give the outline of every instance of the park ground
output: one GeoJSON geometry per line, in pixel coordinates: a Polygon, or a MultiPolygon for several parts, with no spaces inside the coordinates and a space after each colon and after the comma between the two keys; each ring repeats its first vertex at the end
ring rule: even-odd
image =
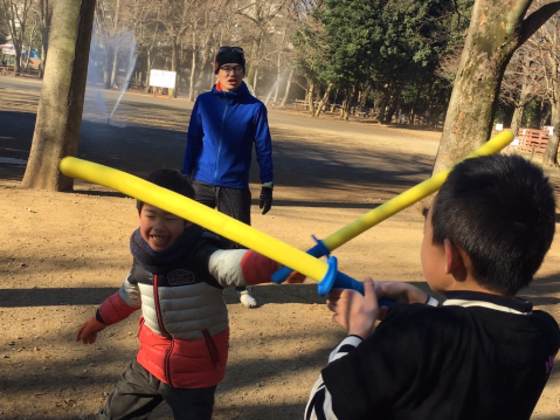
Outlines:
{"type": "MultiPolygon", "coordinates": [[[[19,188],[31,142],[39,91],[20,84],[10,86],[10,78],[0,76],[0,317],[0,420],[92,419],[136,352],[137,316],[102,332],[96,344],[88,346],[75,342],[75,331],[95,310],[100,302],[118,289],[130,267],[129,237],[137,222],[133,200],[102,187],[77,181],[72,194],[26,190],[19,188]]],[[[312,234],[322,239],[429,176],[441,132],[378,125],[369,120],[340,121],[331,115],[312,120],[301,112],[270,110],[276,173],[275,203],[269,214],[262,216],[254,200],[252,226],[301,250],[313,246],[312,234]]],[[[253,290],[261,306],[253,311],[241,307],[231,290],[226,291],[231,323],[231,350],[226,378],[217,390],[214,420],[288,420],[301,418],[308,394],[331,349],[344,336],[340,328],[334,325],[313,280],[300,285],[262,285],[253,290]]],[[[181,167],[188,119],[192,105],[181,99],[174,100],[127,94],[107,125],[92,94],[86,102],[78,157],[142,176],[159,167],[181,167]]],[[[407,281],[426,289],[419,261],[423,219],[417,206],[413,206],[384,221],[335,251],[341,270],[358,279],[371,275],[374,279],[407,281]]],[[[558,235],[534,283],[521,294],[560,321],[560,240],[558,235]]],[[[532,417],[536,420],[560,420],[560,360],[558,356],[550,381],[532,417]]],[[[150,418],[167,420],[173,418],[164,404],[150,418]]],[[[549,171],[556,192],[560,194],[560,178],[554,169],[549,171]]],[[[254,199],[259,195],[257,170],[251,183],[254,199]]]]}

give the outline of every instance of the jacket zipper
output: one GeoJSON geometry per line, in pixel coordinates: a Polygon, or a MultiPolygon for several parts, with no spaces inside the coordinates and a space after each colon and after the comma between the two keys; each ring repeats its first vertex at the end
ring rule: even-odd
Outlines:
{"type": "Polygon", "coordinates": [[[214,174],[214,185],[216,184],[218,172],[218,168],[220,167],[220,161],[221,151],[223,139],[225,123],[228,109],[228,99],[226,98],[226,102],[222,118],[222,124],[220,133],[220,137],[215,167],[214,174]]]}
{"type": "Polygon", "coordinates": [[[214,365],[215,367],[220,361],[220,356],[217,348],[208,330],[206,329],[202,331],[205,338],[206,343],[209,353],[209,354],[214,365]]]}
{"type": "Polygon", "coordinates": [[[170,357],[173,351],[174,341],[172,337],[165,328],[162,317],[159,298],[158,287],[158,275],[154,273],[153,278],[154,278],[153,285],[154,302],[155,306],[156,313],[160,330],[164,336],[170,340],[170,343],[166,351],[164,362],[164,370],[165,374],[166,382],[172,385],[170,371],[170,357]]]}

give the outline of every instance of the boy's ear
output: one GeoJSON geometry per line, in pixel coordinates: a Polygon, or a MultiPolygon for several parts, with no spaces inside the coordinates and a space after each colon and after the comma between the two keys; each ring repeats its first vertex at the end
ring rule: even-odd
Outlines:
{"type": "Polygon", "coordinates": [[[452,275],[456,280],[461,281],[466,279],[467,273],[465,262],[462,254],[459,248],[448,239],[444,239],[445,265],[445,270],[446,274],[452,275]]]}

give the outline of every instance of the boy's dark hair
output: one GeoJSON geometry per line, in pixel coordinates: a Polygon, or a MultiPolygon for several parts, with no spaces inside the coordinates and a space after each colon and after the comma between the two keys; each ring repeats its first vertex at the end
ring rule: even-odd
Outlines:
{"type": "Polygon", "coordinates": [[[465,251],[471,261],[473,278],[483,287],[506,296],[515,296],[519,290],[530,284],[552,242],[555,230],[555,204],[553,189],[541,169],[520,156],[497,155],[468,159],[455,166],[435,199],[432,214],[433,244],[441,246],[446,238],[465,251]]]}
{"type": "MultiPolygon", "coordinates": [[[[194,191],[187,177],[176,170],[170,169],[158,169],[153,171],[147,176],[146,180],[154,184],[180,194],[192,199],[194,196],[194,191]]],[[[139,213],[145,203],[137,199],[137,208],[139,213]]]]}

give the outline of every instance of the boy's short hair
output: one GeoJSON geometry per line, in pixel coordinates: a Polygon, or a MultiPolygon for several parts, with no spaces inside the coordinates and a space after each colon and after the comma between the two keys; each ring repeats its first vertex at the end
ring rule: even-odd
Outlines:
{"type": "MultiPolygon", "coordinates": [[[[154,184],[190,198],[194,198],[194,191],[192,186],[187,177],[176,170],[172,169],[158,169],[153,171],[147,176],[146,180],[154,184]]],[[[144,201],[137,200],[137,208],[140,213],[144,204],[144,201]]]]}
{"type": "Polygon", "coordinates": [[[472,264],[472,276],[481,286],[506,296],[515,296],[519,290],[530,284],[552,242],[555,230],[555,203],[553,189],[542,170],[522,157],[515,155],[506,156],[499,154],[468,159],[460,163],[453,169],[434,200],[432,214],[433,244],[441,246],[446,238],[465,251],[472,264]]]}

